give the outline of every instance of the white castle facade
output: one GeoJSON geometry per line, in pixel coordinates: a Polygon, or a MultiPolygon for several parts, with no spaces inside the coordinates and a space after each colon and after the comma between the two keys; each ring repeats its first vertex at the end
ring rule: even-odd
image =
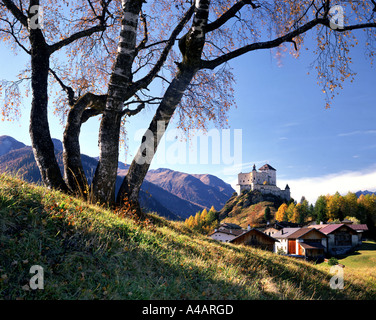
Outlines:
{"type": "Polygon", "coordinates": [[[238,173],[238,183],[236,186],[236,191],[239,196],[243,190],[250,191],[257,190],[264,194],[272,194],[280,197],[287,200],[290,200],[290,189],[288,185],[286,185],[285,190],[281,190],[276,184],[276,170],[267,163],[257,170],[254,164],[253,169],[250,173],[238,173]]]}

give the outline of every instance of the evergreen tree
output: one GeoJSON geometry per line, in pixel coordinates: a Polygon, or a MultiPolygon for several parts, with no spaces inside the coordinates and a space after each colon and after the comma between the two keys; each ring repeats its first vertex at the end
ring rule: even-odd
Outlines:
{"type": "Polygon", "coordinates": [[[264,220],[266,221],[270,221],[271,217],[271,211],[269,206],[267,206],[264,211],[264,220]]]}
{"type": "Polygon", "coordinates": [[[317,223],[324,222],[326,222],[327,218],[327,197],[322,195],[317,198],[314,208],[314,219],[315,219],[317,223]]]}

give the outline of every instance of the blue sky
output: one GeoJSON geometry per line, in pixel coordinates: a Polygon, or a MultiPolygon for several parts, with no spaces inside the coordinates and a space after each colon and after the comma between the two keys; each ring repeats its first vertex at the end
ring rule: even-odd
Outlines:
{"type": "MultiPolygon", "coordinates": [[[[280,66],[270,51],[254,52],[241,57],[231,63],[236,78],[235,95],[238,108],[231,110],[229,114],[230,131],[233,137],[235,130],[241,130],[241,155],[236,160],[236,165],[226,164],[221,157],[218,165],[214,162],[209,151],[209,163],[190,164],[188,160],[175,164],[171,161],[153,161],[151,168],[165,167],[184,172],[213,174],[234,185],[237,179],[236,172],[249,172],[254,164],[259,167],[266,162],[277,169],[277,185],[283,189],[287,182],[296,201],[303,195],[313,203],[319,194],[365,190],[376,190],[376,128],[375,67],[371,68],[370,62],[365,59],[361,46],[353,50],[353,69],[357,74],[354,83],[346,82],[343,89],[335,99],[330,109],[325,109],[324,95],[318,85],[315,73],[308,68],[314,57],[312,53],[304,52],[298,60],[286,54],[280,66]]],[[[129,150],[127,160],[123,150],[119,160],[130,162],[139,143],[134,133],[143,133],[153,115],[154,106],[132,119],[128,127],[128,136],[129,150]]],[[[29,145],[28,122],[30,100],[25,99],[22,117],[19,122],[0,122],[0,135],[9,135],[29,145]]],[[[13,79],[16,73],[23,68],[27,58],[21,53],[15,58],[8,49],[2,45],[0,49],[0,60],[8,62],[1,67],[0,78],[13,79]]],[[[81,136],[81,152],[93,156],[98,156],[97,139],[99,122],[96,118],[85,123],[81,136]]],[[[63,129],[56,117],[50,115],[50,127],[52,137],[62,139],[63,129]]],[[[179,145],[173,140],[166,145],[167,150],[172,144],[174,148],[179,145]]],[[[181,150],[185,148],[185,143],[181,142],[181,150]]],[[[187,150],[187,160],[191,151],[187,150]]],[[[232,149],[235,143],[232,139],[232,149]]]]}

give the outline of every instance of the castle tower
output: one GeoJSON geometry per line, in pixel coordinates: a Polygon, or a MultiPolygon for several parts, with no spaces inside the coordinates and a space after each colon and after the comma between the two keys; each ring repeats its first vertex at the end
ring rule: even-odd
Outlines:
{"type": "Polygon", "coordinates": [[[267,183],[267,184],[276,186],[276,169],[269,165],[270,164],[266,164],[259,168],[259,171],[263,174],[263,178],[267,183]]]}

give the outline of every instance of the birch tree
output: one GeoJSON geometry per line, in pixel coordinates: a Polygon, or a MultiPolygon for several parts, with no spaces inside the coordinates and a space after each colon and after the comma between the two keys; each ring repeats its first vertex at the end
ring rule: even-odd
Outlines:
{"type": "MultiPolygon", "coordinates": [[[[130,120],[149,106],[155,112],[116,198],[118,205],[126,198],[138,214],[142,215],[138,202],[139,190],[162,137],[175,114],[180,129],[207,128],[210,122],[220,126],[226,125],[226,113],[234,104],[234,76],[229,62],[246,53],[252,59],[252,52],[258,50],[273,50],[278,57],[288,52],[298,58],[307,35],[312,35],[316,43],[314,64],[327,107],[346,79],[352,80],[355,75],[351,68],[351,48],[359,43],[356,37],[361,29],[366,35],[365,51],[371,62],[375,52],[376,1],[284,0],[265,1],[247,0],[204,0],[188,1],[184,0],[160,1],[124,0],[51,1],[43,3],[45,21],[43,30],[30,28],[30,21],[34,16],[31,8],[40,1],[25,1],[1,0],[0,36],[13,47],[17,46],[30,55],[31,67],[23,73],[21,79],[30,79],[33,97],[30,127],[34,153],[45,184],[51,187],[73,192],[88,188],[88,182],[83,172],[78,141],[81,126],[91,117],[100,115],[99,144],[99,162],[92,182],[93,200],[103,203],[115,203],[115,183],[118,161],[120,135],[130,120]],[[60,175],[53,152],[47,118],[48,78],[53,83],[50,87],[60,86],[61,90],[54,100],[55,111],[61,114],[66,124],[64,135],[64,178],[60,175]],[[160,96],[150,93],[150,88],[157,82],[165,88],[160,96]]],[[[18,98],[13,83],[7,83],[2,87],[9,100],[4,104],[3,113],[7,115],[18,109],[10,104],[18,98]]]]}

